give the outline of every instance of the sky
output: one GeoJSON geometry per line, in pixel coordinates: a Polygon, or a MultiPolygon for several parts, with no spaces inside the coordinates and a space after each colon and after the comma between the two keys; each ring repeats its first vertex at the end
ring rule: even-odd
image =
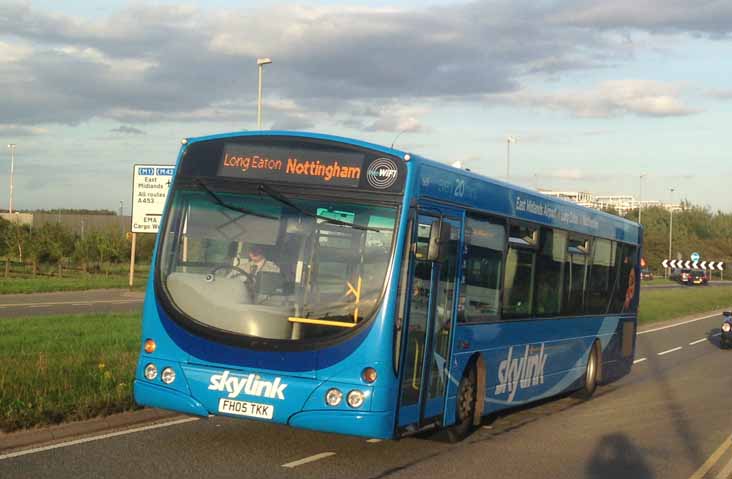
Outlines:
{"type": "MultiPolygon", "coordinates": [[[[351,137],[398,148],[447,163],[458,161],[475,172],[507,179],[508,135],[517,138],[510,146],[510,181],[534,188],[635,196],[665,202],[689,201],[715,210],[732,211],[732,2],[728,0],[638,0],[372,1],[162,1],[0,0],[0,143],[16,143],[14,209],[101,208],[129,211],[134,163],[174,164],[182,138],[225,132],[256,129],[257,57],[270,57],[274,63],[264,66],[264,128],[314,131],[351,137]]],[[[10,149],[0,149],[0,208],[8,208],[10,149]]]]}

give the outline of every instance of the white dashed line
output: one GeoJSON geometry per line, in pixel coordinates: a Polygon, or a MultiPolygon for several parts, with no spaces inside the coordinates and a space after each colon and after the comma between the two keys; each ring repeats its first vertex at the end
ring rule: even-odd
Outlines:
{"type": "Polygon", "coordinates": [[[12,458],[51,450],[85,443],[134,433],[144,431],[173,426],[185,423],[200,420],[196,417],[187,417],[182,419],[146,426],[105,434],[80,439],[47,446],[24,450],[16,452],[0,455],[0,461],[12,458]]]}
{"type": "Polygon", "coordinates": [[[648,360],[646,359],[648,358],[645,357],[641,358],[634,360],[633,364],[635,364],[648,360]]]}
{"type": "Polygon", "coordinates": [[[698,343],[704,342],[708,340],[707,338],[703,338],[689,343],[690,347],[692,345],[700,344],[698,343]]]}
{"type": "Polygon", "coordinates": [[[335,452],[326,452],[317,454],[299,460],[284,464],[280,467],[287,468],[293,468],[309,463],[313,462],[332,456],[336,454],[335,452]]]}
{"type": "Polygon", "coordinates": [[[681,346],[661,352],[658,353],[659,357],[660,356],[674,352],[682,349],[682,347],[681,346]]]}
{"type": "Polygon", "coordinates": [[[368,443],[379,443],[383,440],[380,439],[372,438],[365,441],[368,443]]]}

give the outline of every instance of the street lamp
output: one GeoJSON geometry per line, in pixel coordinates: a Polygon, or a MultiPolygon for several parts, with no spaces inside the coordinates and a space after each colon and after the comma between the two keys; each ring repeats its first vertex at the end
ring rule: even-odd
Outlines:
{"type": "Polygon", "coordinates": [[[257,114],[257,123],[258,129],[262,130],[262,80],[263,66],[267,64],[271,64],[272,60],[269,58],[257,58],[258,72],[258,91],[257,114]]]}
{"type": "Polygon", "coordinates": [[[641,223],[642,205],[642,192],[643,178],[648,175],[646,174],[642,174],[640,175],[639,186],[639,192],[638,213],[638,223],[641,223]]]}
{"type": "MultiPolygon", "coordinates": [[[[673,194],[676,188],[669,188],[671,199],[669,206],[670,213],[669,232],[669,238],[668,257],[669,261],[671,260],[672,250],[672,240],[673,218],[673,213],[674,209],[673,200],[673,194]]],[[[667,274],[670,278],[670,268],[667,268],[667,274]]]]}
{"type": "Polygon", "coordinates": [[[510,136],[509,135],[506,139],[507,143],[507,149],[506,170],[506,178],[508,179],[510,176],[510,147],[511,143],[515,143],[517,141],[516,137],[510,136]]]}
{"type": "Polygon", "coordinates": [[[9,198],[9,213],[13,213],[13,193],[14,183],[13,185],[14,179],[14,157],[16,146],[17,145],[12,143],[7,145],[10,150],[11,154],[11,164],[10,175],[9,198]]]}

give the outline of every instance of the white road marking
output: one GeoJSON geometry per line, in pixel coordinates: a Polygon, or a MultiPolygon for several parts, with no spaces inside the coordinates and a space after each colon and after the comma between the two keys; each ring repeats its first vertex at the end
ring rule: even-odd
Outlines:
{"type": "Polygon", "coordinates": [[[365,441],[368,443],[379,443],[383,440],[380,439],[372,438],[365,441]]]}
{"type": "MultiPolygon", "coordinates": [[[[68,301],[64,302],[55,302],[33,303],[22,303],[0,304],[0,308],[23,307],[42,307],[64,305],[76,305],[80,304],[79,302],[68,301]]],[[[98,304],[119,304],[142,303],[144,299],[134,299],[132,300],[102,300],[86,302],[84,303],[85,305],[98,304]]]]}
{"type": "Polygon", "coordinates": [[[293,468],[309,463],[313,462],[332,456],[336,454],[335,452],[324,452],[307,457],[299,460],[284,464],[280,467],[289,468],[293,468]]]}
{"type": "Polygon", "coordinates": [[[715,464],[726,450],[728,448],[732,445],[732,436],[729,436],[719,447],[705,462],[689,479],[702,479],[706,474],[715,464]]]}
{"type": "Polygon", "coordinates": [[[72,306],[90,306],[93,304],[91,303],[73,303],[72,306]]]}
{"type": "Polygon", "coordinates": [[[172,426],[185,423],[200,420],[196,417],[187,417],[182,419],[140,427],[94,436],[84,438],[36,448],[29,449],[11,453],[0,455],[0,461],[26,455],[33,454],[55,449],[62,448],[85,443],[134,433],[161,428],[172,426]]]}
{"type": "Polygon", "coordinates": [[[633,364],[635,364],[648,360],[646,359],[648,358],[645,357],[641,358],[634,360],[633,364]]]}
{"type": "Polygon", "coordinates": [[[671,328],[676,327],[687,324],[719,316],[721,315],[719,313],[692,319],[674,324],[656,328],[648,330],[641,331],[636,333],[638,335],[654,332],[671,328]]]}
{"type": "Polygon", "coordinates": [[[707,338],[703,338],[689,343],[689,345],[695,345],[708,340],[707,338]]]}
{"type": "Polygon", "coordinates": [[[682,349],[682,347],[681,346],[661,352],[658,353],[659,357],[660,356],[674,352],[682,349]]]}

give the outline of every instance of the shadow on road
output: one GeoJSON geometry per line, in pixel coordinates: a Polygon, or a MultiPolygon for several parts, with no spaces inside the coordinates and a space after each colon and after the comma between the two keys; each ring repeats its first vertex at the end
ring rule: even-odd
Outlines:
{"type": "Polygon", "coordinates": [[[587,478],[613,478],[624,477],[636,479],[650,479],[655,476],[644,459],[642,454],[624,434],[616,433],[602,437],[600,441],[586,467],[587,478]]]}
{"type": "Polygon", "coordinates": [[[712,344],[718,348],[723,349],[721,343],[721,339],[719,335],[721,333],[721,329],[719,328],[713,328],[715,329],[710,329],[707,334],[707,340],[712,344]]]}

